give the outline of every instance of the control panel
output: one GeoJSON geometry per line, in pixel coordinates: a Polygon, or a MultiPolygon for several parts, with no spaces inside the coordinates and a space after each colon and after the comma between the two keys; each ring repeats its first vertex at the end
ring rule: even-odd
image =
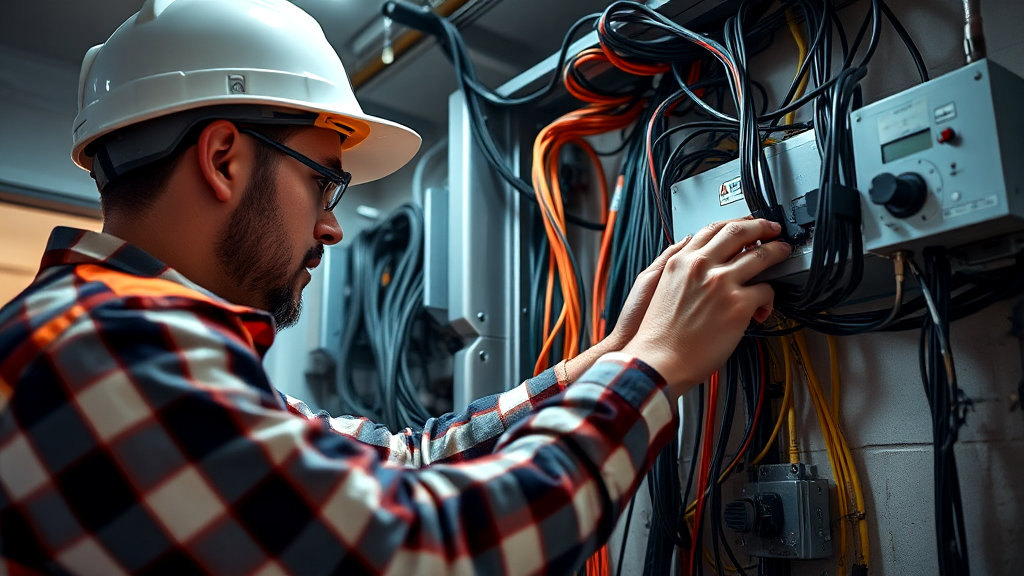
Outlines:
{"type": "Polygon", "coordinates": [[[917,250],[930,245],[956,247],[1024,229],[1024,108],[1020,103],[1024,80],[991,61],[984,59],[850,113],[858,185],[861,195],[865,250],[884,256],[898,250],[917,250]]]}
{"type": "Polygon", "coordinates": [[[816,467],[798,463],[759,466],[751,471],[752,481],[744,488],[742,497],[725,505],[724,520],[727,526],[738,533],[740,545],[745,552],[753,556],[774,558],[809,559],[830,557],[833,552],[829,507],[829,482],[817,477],[816,467]]]}

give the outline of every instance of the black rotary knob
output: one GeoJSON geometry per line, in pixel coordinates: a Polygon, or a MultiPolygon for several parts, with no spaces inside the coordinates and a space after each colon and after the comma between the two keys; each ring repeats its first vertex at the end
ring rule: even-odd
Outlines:
{"type": "Polygon", "coordinates": [[[723,518],[727,527],[741,533],[755,532],[760,538],[773,538],[782,532],[784,519],[783,503],[781,497],[775,493],[757,493],[751,498],[740,499],[726,504],[724,509],[723,518]]]}
{"type": "Polygon", "coordinates": [[[908,172],[897,176],[887,173],[880,174],[873,179],[870,187],[869,194],[873,203],[884,206],[892,215],[898,218],[907,218],[917,213],[924,205],[927,199],[927,185],[923,178],[917,174],[908,172]]]}
{"type": "Polygon", "coordinates": [[[742,533],[752,532],[756,527],[756,521],[757,517],[754,502],[750,499],[740,499],[726,504],[724,510],[723,516],[726,526],[733,530],[742,533]]]}

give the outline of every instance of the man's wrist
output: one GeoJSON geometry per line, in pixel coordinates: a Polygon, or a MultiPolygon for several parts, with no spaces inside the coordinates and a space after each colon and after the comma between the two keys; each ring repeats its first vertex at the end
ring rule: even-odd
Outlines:
{"type": "MultiPolygon", "coordinates": [[[[564,385],[569,385],[585,373],[600,357],[609,352],[618,351],[615,347],[605,339],[573,358],[560,363],[562,372],[564,376],[564,385]]],[[[555,366],[555,374],[561,385],[563,382],[563,377],[560,373],[559,365],[555,366]]]]}

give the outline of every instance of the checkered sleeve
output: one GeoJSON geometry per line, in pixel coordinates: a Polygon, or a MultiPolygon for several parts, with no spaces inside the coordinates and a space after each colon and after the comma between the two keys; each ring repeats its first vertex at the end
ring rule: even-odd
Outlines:
{"type": "Polygon", "coordinates": [[[143,311],[103,305],[65,331],[28,370],[25,381],[41,383],[33,393],[13,396],[10,417],[0,425],[0,455],[6,468],[0,498],[8,534],[24,532],[24,542],[6,541],[7,552],[21,550],[13,560],[69,572],[113,575],[141,573],[210,574],[569,574],[609,536],[615,520],[662,446],[671,439],[674,417],[660,376],[631,357],[608,354],[564,393],[553,396],[503,435],[491,455],[416,469],[390,465],[376,448],[338,433],[319,419],[301,418],[287,411],[272,389],[238,319],[221,310],[181,305],[155,310],[150,302],[143,311]]]}
{"type": "Polygon", "coordinates": [[[332,417],[325,410],[315,413],[303,402],[286,394],[281,394],[291,411],[304,417],[321,419],[331,430],[375,447],[389,464],[417,468],[431,464],[463,461],[491,453],[500,436],[514,424],[533,411],[535,407],[564,390],[564,386],[556,378],[552,368],[530,379],[511,390],[482,398],[470,404],[465,412],[447,414],[429,419],[421,430],[406,429],[394,434],[385,425],[374,423],[365,418],[348,416],[332,417]]]}

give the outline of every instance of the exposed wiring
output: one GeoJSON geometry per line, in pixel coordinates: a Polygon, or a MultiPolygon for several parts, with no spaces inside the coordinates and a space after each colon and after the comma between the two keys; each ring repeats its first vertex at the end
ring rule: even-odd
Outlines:
{"type": "Polygon", "coordinates": [[[935,492],[934,497],[937,551],[940,576],[967,576],[970,572],[961,491],[954,446],[972,404],[958,384],[949,337],[952,274],[945,250],[940,248],[926,248],[924,252],[925,270],[921,270],[913,259],[909,260],[910,267],[921,288],[928,311],[922,324],[919,360],[922,380],[931,411],[933,428],[935,492]]]}
{"type": "Polygon", "coordinates": [[[349,313],[342,337],[338,367],[338,392],[348,412],[381,420],[394,430],[410,427],[420,428],[431,415],[419,397],[419,390],[425,383],[418,384],[413,376],[414,350],[410,343],[415,322],[426,316],[423,311],[423,218],[421,209],[412,203],[397,209],[380,223],[362,232],[353,243],[351,249],[352,282],[348,306],[349,313]],[[379,386],[375,389],[365,390],[358,387],[353,373],[357,364],[367,355],[359,347],[363,341],[371,353],[371,365],[379,386]]]}
{"type": "Polygon", "coordinates": [[[775,446],[775,442],[786,418],[793,401],[793,371],[792,350],[787,346],[783,346],[784,366],[784,394],[779,406],[779,415],[770,435],[761,452],[750,462],[750,466],[755,466],[762,461],[775,446]]]}
{"type": "MultiPolygon", "coordinates": [[[[849,515],[857,521],[856,542],[854,549],[855,565],[870,566],[870,555],[868,531],[863,490],[850,449],[837,419],[833,418],[833,411],[825,395],[812,362],[805,337],[801,331],[788,338],[795,344],[799,361],[804,370],[806,382],[825,442],[831,468],[839,493],[839,503],[840,518],[849,515]]],[[[841,574],[846,564],[847,545],[850,539],[847,535],[847,524],[843,522],[840,526],[840,551],[836,554],[841,574]]],[[[833,404],[839,401],[838,397],[833,399],[833,404]]]]}

